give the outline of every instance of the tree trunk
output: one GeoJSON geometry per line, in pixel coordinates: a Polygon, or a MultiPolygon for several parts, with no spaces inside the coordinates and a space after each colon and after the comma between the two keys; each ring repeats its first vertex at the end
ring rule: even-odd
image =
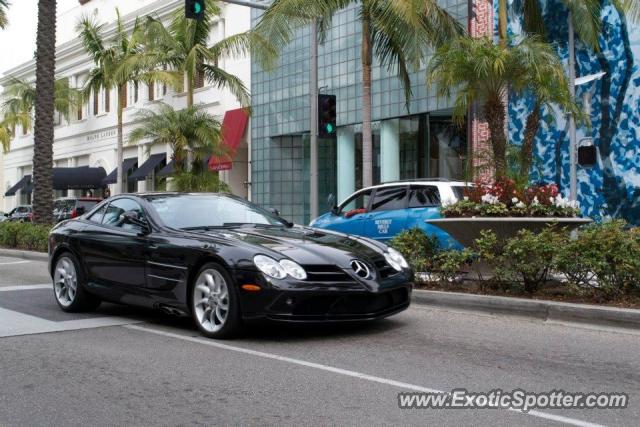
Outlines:
{"type": "Polygon", "coordinates": [[[499,34],[499,42],[502,47],[506,47],[507,39],[507,0],[499,0],[498,10],[499,14],[498,18],[499,18],[498,26],[499,34]]]}
{"type": "Polygon", "coordinates": [[[490,131],[490,137],[494,159],[495,177],[498,178],[504,177],[506,173],[506,138],[504,124],[505,126],[505,109],[503,101],[499,98],[495,98],[487,101],[484,107],[484,112],[490,131]]]}
{"type": "Polygon", "coordinates": [[[540,104],[536,102],[532,111],[527,118],[525,127],[524,136],[521,152],[520,177],[528,180],[528,178],[532,162],[533,148],[534,140],[538,130],[541,117],[541,109],[540,104]]]}
{"type": "Polygon", "coordinates": [[[126,191],[124,176],[125,171],[123,169],[123,110],[125,91],[125,86],[124,84],[117,87],[118,96],[117,97],[118,101],[117,108],[117,172],[116,195],[126,191]]]}
{"type": "Polygon", "coordinates": [[[55,66],[56,14],[56,0],[39,0],[38,5],[37,47],[36,58],[36,88],[33,167],[33,202],[34,222],[44,224],[53,222],[53,193],[52,176],[54,129],[54,100],[55,66]]]}
{"type": "Polygon", "coordinates": [[[189,108],[193,106],[194,100],[194,95],[193,80],[191,76],[187,75],[187,108],[189,108]]]}
{"type": "Polygon", "coordinates": [[[363,14],[362,31],[362,57],[363,73],[362,108],[362,151],[363,155],[362,164],[362,181],[363,187],[369,187],[373,185],[373,153],[372,130],[371,126],[372,118],[371,91],[372,71],[371,73],[372,58],[370,29],[369,22],[366,14],[363,14]]]}

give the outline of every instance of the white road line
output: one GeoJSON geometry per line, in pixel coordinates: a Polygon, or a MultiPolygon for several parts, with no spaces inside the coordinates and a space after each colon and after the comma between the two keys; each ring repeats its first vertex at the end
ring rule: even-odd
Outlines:
{"type": "Polygon", "coordinates": [[[46,289],[52,289],[52,284],[39,284],[35,285],[13,286],[0,287],[0,292],[9,291],[21,291],[25,290],[46,289]]]}
{"type": "Polygon", "coordinates": [[[0,263],[0,266],[4,265],[8,265],[23,264],[32,262],[29,260],[24,260],[22,261],[18,261],[6,262],[0,263]]]}
{"type": "MultiPolygon", "coordinates": [[[[358,372],[334,367],[326,365],[278,355],[225,344],[215,341],[202,338],[191,337],[134,325],[125,325],[122,327],[145,332],[165,336],[218,348],[231,351],[284,362],[343,375],[413,391],[427,393],[444,393],[444,391],[366,374],[358,372]]],[[[512,408],[511,411],[523,414],[580,427],[603,427],[602,425],[557,415],[536,411],[523,412],[512,408]]]]}

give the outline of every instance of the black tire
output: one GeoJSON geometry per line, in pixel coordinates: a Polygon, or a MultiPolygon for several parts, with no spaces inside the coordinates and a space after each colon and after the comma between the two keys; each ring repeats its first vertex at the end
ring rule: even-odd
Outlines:
{"type": "Polygon", "coordinates": [[[101,300],[88,292],[85,288],[86,280],[77,257],[72,253],[67,251],[62,253],[57,257],[53,272],[53,284],[54,298],[61,309],[66,312],[86,312],[96,310],[101,303],[101,300]],[[59,295],[59,288],[56,283],[56,278],[58,274],[58,270],[65,261],[72,264],[75,270],[76,284],[76,289],[73,298],[69,298],[69,293],[67,290],[67,299],[59,295]]]}
{"type": "Polygon", "coordinates": [[[219,339],[228,339],[233,338],[239,335],[243,328],[241,310],[239,302],[239,293],[235,283],[226,269],[219,264],[212,262],[202,266],[190,285],[189,300],[189,305],[191,312],[193,321],[202,335],[208,338],[219,339]],[[206,310],[204,306],[196,307],[197,303],[204,295],[197,287],[199,281],[206,272],[216,272],[226,282],[227,294],[227,311],[226,318],[218,329],[210,322],[204,322],[200,319],[206,310]]]}

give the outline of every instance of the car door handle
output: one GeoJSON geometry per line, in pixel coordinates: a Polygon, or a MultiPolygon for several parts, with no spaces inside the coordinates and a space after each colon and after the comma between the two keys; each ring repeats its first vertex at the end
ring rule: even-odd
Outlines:
{"type": "Polygon", "coordinates": [[[152,243],[151,242],[148,246],[148,249],[154,250],[158,249],[158,246],[156,244],[152,243]]]}

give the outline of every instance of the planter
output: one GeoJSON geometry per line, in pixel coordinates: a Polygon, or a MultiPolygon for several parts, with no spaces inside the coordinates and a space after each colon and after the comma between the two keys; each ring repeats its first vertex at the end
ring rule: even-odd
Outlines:
{"type": "Polygon", "coordinates": [[[506,239],[515,236],[519,231],[524,229],[533,232],[539,232],[551,225],[557,225],[559,229],[565,229],[572,230],[592,222],[589,218],[522,217],[474,217],[470,218],[454,218],[432,219],[424,221],[445,231],[461,244],[466,247],[472,246],[475,240],[480,237],[481,230],[490,230],[494,232],[499,239],[506,239]]]}

